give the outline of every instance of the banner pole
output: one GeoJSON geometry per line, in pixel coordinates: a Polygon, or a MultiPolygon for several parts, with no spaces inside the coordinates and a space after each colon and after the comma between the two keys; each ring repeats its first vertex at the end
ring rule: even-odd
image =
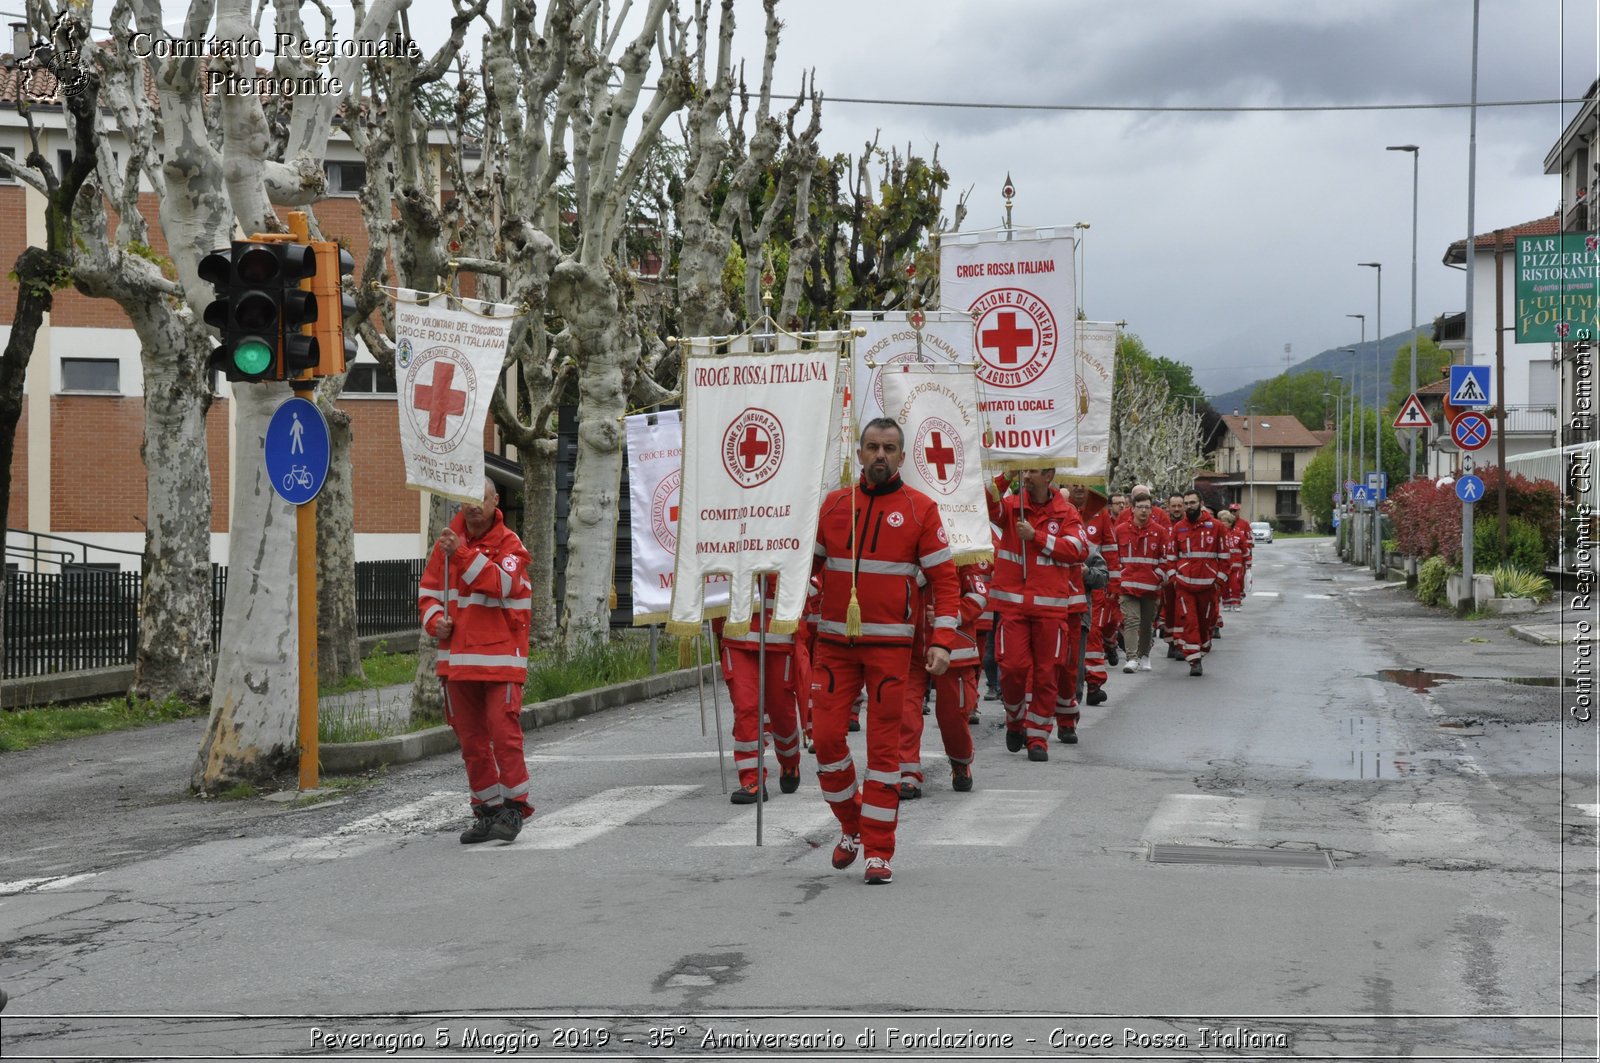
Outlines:
{"type": "Polygon", "coordinates": [[[761,624],[758,636],[758,733],[757,760],[756,844],[759,848],[763,843],[763,811],[765,802],[766,710],[766,691],[765,687],[767,624],[770,619],[766,611],[765,591],[766,576],[757,572],[754,576],[757,599],[760,609],[761,624]]]}
{"type": "MultiPolygon", "coordinates": [[[[720,703],[717,695],[716,676],[715,671],[710,682],[717,741],[719,778],[722,794],[729,793],[725,772],[725,755],[723,743],[723,726],[720,714],[720,703]]],[[[708,631],[707,641],[708,647],[712,645],[708,631]]],[[[716,648],[720,655],[720,647],[716,648]]]]}
{"type": "Polygon", "coordinates": [[[699,714],[702,737],[706,735],[704,664],[701,638],[698,633],[694,638],[696,675],[699,704],[699,714]]]}

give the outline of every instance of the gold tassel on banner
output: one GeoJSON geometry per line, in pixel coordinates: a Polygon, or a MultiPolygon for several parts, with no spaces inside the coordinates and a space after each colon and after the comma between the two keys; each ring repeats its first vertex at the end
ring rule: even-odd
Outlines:
{"type": "Polygon", "coordinates": [[[846,614],[846,636],[852,638],[858,637],[862,634],[861,611],[854,583],[851,589],[851,595],[846,614]]]}
{"type": "Polygon", "coordinates": [[[673,621],[669,620],[665,626],[666,633],[682,639],[691,639],[700,633],[701,625],[698,621],[673,621]]]}
{"type": "Polygon", "coordinates": [[[678,639],[678,666],[680,670],[692,667],[695,662],[695,655],[694,650],[695,642],[693,637],[680,637],[678,639]]]}

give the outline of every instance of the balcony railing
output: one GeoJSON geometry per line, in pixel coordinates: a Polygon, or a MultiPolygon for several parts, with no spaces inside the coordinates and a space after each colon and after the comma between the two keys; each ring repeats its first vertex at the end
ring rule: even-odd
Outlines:
{"type": "Polygon", "coordinates": [[[1554,433],[1558,427],[1557,408],[1553,405],[1530,405],[1516,406],[1508,405],[1505,409],[1505,422],[1504,429],[1507,434],[1547,434],[1554,433]]]}

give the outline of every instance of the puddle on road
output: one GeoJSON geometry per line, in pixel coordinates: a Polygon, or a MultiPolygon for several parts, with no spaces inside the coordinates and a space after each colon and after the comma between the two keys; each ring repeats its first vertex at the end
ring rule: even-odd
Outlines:
{"type": "Polygon", "coordinates": [[[1393,779],[1410,777],[1429,771],[1429,761],[1418,758],[1416,753],[1408,751],[1368,750],[1346,750],[1314,755],[1306,766],[1308,771],[1321,778],[1346,779],[1393,779]]]}
{"type": "Polygon", "coordinates": [[[1403,686],[1417,692],[1425,692],[1442,683],[1454,681],[1507,683],[1513,685],[1553,688],[1557,686],[1576,687],[1579,681],[1574,677],[1545,676],[1535,677],[1470,676],[1427,671],[1422,669],[1384,669],[1373,675],[1364,676],[1403,686]]]}

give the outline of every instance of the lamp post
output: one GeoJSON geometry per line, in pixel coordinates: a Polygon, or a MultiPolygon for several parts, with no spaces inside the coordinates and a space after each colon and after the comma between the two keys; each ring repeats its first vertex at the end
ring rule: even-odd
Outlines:
{"type": "Polygon", "coordinates": [[[1334,512],[1338,514],[1343,495],[1342,450],[1340,431],[1343,407],[1343,376],[1334,375],[1333,380],[1337,383],[1333,393],[1335,408],[1334,444],[1335,460],[1335,480],[1333,500],[1334,512]]]}
{"type": "MultiPolygon", "coordinates": [[[[1378,472],[1380,485],[1383,481],[1381,436],[1382,432],[1382,410],[1381,405],[1382,383],[1381,348],[1382,340],[1381,317],[1381,280],[1382,264],[1378,262],[1364,262],[1357,266],[1375,268],[1377,280],[1376,337],[1375,364],[1375,401],[1374,406],[1377,417],[1375,423],[1375,468],[1378,472]]],[[[1373,498],[1373,561],[1375,573],[1380,579],[1382,575],[1381,552],[1381,521],[1379,517],[1378,498],[1373,498]]]]}
{"type": "Polygon", "coordinates": [[[1247,404],[1244,425],[1249,434],[1247,438],[1246,485],[1245,502],[1246,506],[1247,520],[1254,520],[1257,512],[1254,503],[1253,478],[1253,440],[1254,428],[1252,418],[1253,406],[1247,404]]]}
{"type": "MultiPolygon", "coordinates": [[[[1418,176],[1420,149],[1417,144],[1387,146],[1387,151],[1398,151],[1410,153],[1413,158],[1413,186],[1411,288],[1411,326],[1410,331],[1411,347],[1409,393],[1414,395],[1417,390],[1417,243],[1418,221],[1418,176]]],[[[1409,448],[1409,476],[1415,478],[1417,471],[1417,444],[1420,438],[1417,431],[1413,429],[1409,448]]]]}

